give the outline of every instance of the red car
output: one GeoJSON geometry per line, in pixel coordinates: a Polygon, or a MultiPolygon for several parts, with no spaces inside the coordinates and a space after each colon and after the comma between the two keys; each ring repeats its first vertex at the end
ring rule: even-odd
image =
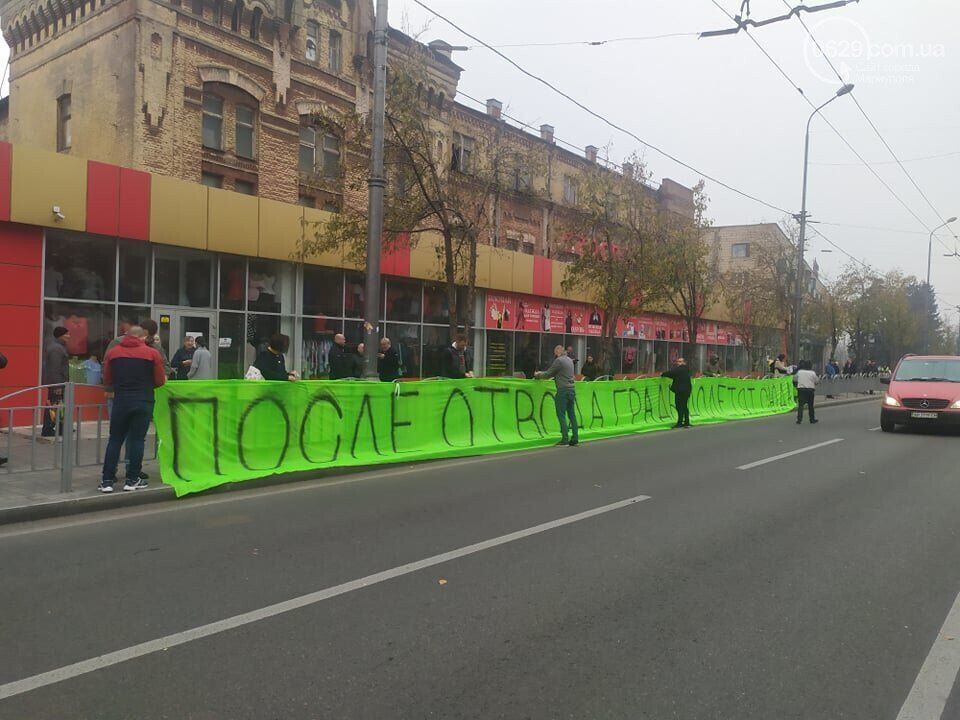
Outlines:
{"type": "Polygon", "coordinates": [[[881,412],[881,428],[883,432],[893,432],[897,425],[960,425],[960,356],[924,356],[908,355],[901,359],[891,377],[881,379],[881,383],[889,385],[881,412]]]}

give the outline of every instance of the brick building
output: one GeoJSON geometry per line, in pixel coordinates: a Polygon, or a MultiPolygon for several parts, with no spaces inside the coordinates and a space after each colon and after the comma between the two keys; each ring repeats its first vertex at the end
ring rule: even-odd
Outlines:
{"type": "MultiPolygon", "coordinates": [[[[307,226],[322,223],[346,204],[363,204],[366,194],[354,180],[367,173],[366,121],[371,104],[372,4],[369,0],[88,0],[9,0],[0,3],[3,34],[11,49],[11,92],[0,108],[0,248],[0,304],[9,320],[0,331],[0,345],[16,349],[18,371],[1,380],[7,386],[35,385],[39,376],[40,346],[57,323],[71,328],[73,356],[99,355],[122,321],[158,317],[168,351],[189,331],[210,337],[220,377],[239,377],[265,338],[279,329],[294,338],[289,363],[311,378],[323,375],[333,332],[359,340],[363,300],[363,280],[344,252],[330,252],[301,264],[290,261],[307,226]]],[[[479,251],[475,346],[477,371],[487,374],[526,373],[549,356],[556,342],[573,343],[582,357],[600,332],[585,296],[561,292],[567,243],[557,230],[576,199],[579,177],[598,162],[596,147],[577,154],[559,147],[548,124],[536,136],[503,122],[500,103],[492,98],[483,111],[455,101],[462,69],[452,60],[452,47],[438,40],[427,46],[391,30],[391,57],[415,49],[428,59],[425,98],[437,108],[445,152],[459,154],[472,139],[498,130],[543,155],[544,169],[528,180],[537,193],[507,192],[496,203],[490,236],[479,251]]],[[[383,258],[385,330],[401,348],[407,377],[435,375],[437,351],[448,343],[446,301],[437,281],[436,238],[426,237],[383,258]]],[[[662,369],[685,341],[679,318],[653,314],[625,321],[616,371],[630,374],[662,369]]],[[[667,179],[649,195],[665,212],[691,213],[691,190],[667,179]]],[[[712,319],[703,350],[736,357],[736,338],[719,317],[712,319]]]]}

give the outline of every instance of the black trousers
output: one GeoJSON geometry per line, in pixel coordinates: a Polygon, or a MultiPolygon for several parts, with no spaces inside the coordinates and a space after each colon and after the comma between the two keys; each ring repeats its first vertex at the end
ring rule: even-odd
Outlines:
{"type": "Polygon", "coordinates": [[[690,426],[690,416],[688,404],[689,404],[690,393],[675,393],[675,405],[678,417],[677,422],[677,426],[690,426]]]}
{"type": "Polygon", "coordinates": [[[808,412],[811,423],[816,419],[814,406],[815,390],[807,388],[800,388],[798,391],[798,412],[797,421],[802,423],[804,406],[808,406],[808,412]]]}

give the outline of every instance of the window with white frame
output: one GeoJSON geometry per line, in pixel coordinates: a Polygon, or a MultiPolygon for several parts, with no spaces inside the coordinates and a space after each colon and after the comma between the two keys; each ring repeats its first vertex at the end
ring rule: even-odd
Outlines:
{"type": "Polygon", "coordinates": [[[452,146],[451,169],[465,173],[471,172],[473,168],[473,156],[475,141],[473,138],[458,133],[454,133],[452,146]]]}
{"type": "Polygon", "coordinates": [[[342,69],[342,37],[339,32],[332,30],[329,32],[328,53],[328,66],[331,72],[338,75],[342,69]]]}
{"type": "Polygon", "coordinates": [[[204,147],[219,150],[223,150],[223,109],[224,103],[222,98],[208,93],[204,93],[202,103],[202,143],[204,147]]]}
{"type": "Polygon", "coordinates": [[[731,247],[731,258],[747,258],[750,254],[750,243],[734,243],[731,247]]]}
{"type": "Polygon", "coordinates": [[[235,132],[236,152],[237,156],[249,159],[255,159],[255,120],[256,114],[254,109],[250,107],[242,105],[236,105],[236,112],[235,132]]]}
{"type": "Polygon", "coordinates": [[[340,174],[341,146],[339,137],[330,131],[305,124],[300,130],[299,161],[299,170],[304,173],[318,175],[327,179],[337,179],[340,174]]]}
{"type": "Polygon", "coordinates": [[[315,21],[309,20],[306,23],[306,46],[305,57],[307,61],[316,62],[318,55],[319,24],[315,21]]]}
{"type": "Polygon", "coordinates": [[[579,198],[579,183],[577,179],[566,174],[563,179],[563,196],[564,202],[570,205],[577,205],[579,198]]]}

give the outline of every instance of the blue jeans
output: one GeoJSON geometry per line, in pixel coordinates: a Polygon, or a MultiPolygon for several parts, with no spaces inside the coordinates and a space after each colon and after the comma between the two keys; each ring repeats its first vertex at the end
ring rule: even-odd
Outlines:
{"type": "Polygon", "coordinates": [[[558,389],[555,398],[555,406],[561,430],[562,440],[567,441],[568,437],[568,419],[569,423],[570,442],[578,443],[578,428],[576,416],[575,393],[575,389],[558,389]]]}
{"type": "Polygon", "coordinates": [[[112,484],[115,480],[121,447],[126,445],[127,461],[126,478],[132,482],[137,482],[141,471],[144,452],[145,439],[153,414],[154,402],[150,400],[115,398],[113,404],[110,420],[110,428],[109,439],[106,450],[102,476],[104,484],[112,484]]]}

